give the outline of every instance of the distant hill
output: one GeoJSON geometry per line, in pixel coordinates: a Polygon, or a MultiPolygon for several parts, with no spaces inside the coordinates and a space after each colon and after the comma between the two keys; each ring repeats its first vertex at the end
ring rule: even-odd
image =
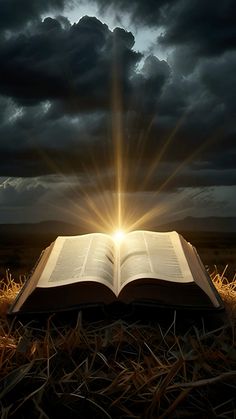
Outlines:
{"type": "Polygon", "coordinates": [[[52,236],[65,235],[71,235],[82,234],[85,232],[81,227],[61,221],[57,221],[51,220],[53,221],[44,221],[37,223],[12,224],[0,224],[0,235],[11,235],[9,234],[16,235],[48,235],[52,236]]]}
{"type": "Polygon", "coordinates": [[[231,233],[236,232],[236,217],[198,217],[200,218],[194,217],[186,217],[186,218],[178,220],[173,221],[165,224],[162,224],[156,227],[156,231],[168,231],[172,230],[183,231],[190,231],[194,232],[197,231],[216,232],[220,232],[231,233]]]}

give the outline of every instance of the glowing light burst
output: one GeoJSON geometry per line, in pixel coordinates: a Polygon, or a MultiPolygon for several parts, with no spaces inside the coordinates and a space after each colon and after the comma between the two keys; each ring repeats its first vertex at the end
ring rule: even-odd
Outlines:
{"type": "Polygon", "coordinates": [[[125,236],[125,232],[122,230],[118,230],[114,232],[112,236],[116,243],[120,243],[124,238],[125,236]]]}

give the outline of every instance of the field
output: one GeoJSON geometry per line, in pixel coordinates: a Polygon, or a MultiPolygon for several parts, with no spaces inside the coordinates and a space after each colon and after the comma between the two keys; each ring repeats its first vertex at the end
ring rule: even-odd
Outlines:
{"type": "Polygon", "coordinates": [[[10,319],[6,318],[6,310],[21,286],[9,277],[3,279],[1,283],[0,300],[0,408],[1,418],[43,418],[47,419],[52,417],[113,419],[118,418],[148,419],[157,418],[219,418],[232,419],[236,417],[236,347],[235,343],[236,299],[236,282],[229,281],[216,273],[211,277],[225,302],[226,312],[221,316],[190,318],[181,317],[176,312],[168,313],[168,317],[160,315],[146,321],[135,320],[129,321],[119,317],[90,321],[84,319],[81,312],[70,314],[64,317],[54,315],[46,318],[10,319]]]}
{"type": "Polygon", "coordinates": [[[1,255],[2,277],[0,291],[0,408],[1,418],[43,418],[47,419],[53,417],[110,419],[119,418],[145,419],[160,418],[219,418],[236,419],[236,326],[235,235],[208,233],[185,233],[184,236],[196,246],[204,263],[209,266],[212,280],[223,298],[226,309],[225,313],[212,316],[184,316],[177,312],[158,312],[155,317],[145,320],[137,319],[126,319],[118,316],[97,320],[85,318],[82,312],[70,313],[64,316],[54,315],[42,318],[10,319],[6,317],[7,309],[22,285],[21,281],[35,263],[42,249],[55,238],[52,234],[37,236],[37,242],[34,235],[21,234],[2,237],[1,255]]]}
{"type": "Polygon", "coordinates": [[[223,272],[223,271],[227,265],[227,274],[228,278],[233,278],[236,272],[236,233],[208,232],[183,232],[183,236],[189,241],[196,247],[201,258],[204,264],[208,269],[210,273],[214,271],[216,265],[219,272],[223,272]]]}

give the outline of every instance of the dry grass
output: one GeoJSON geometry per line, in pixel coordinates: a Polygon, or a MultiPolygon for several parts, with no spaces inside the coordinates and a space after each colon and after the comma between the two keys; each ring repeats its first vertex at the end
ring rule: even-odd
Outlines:
{"type": "Polygon", "coordinates": [[[230,418],[236,418],[235,392],[236,388],[236,359],[235,336],[236,302],[236,278],[230,281],[226,279],[226,272],[220,273],[216,270],[210,275],[225,302],[227,314],[222,324],[209,329],[202,317],[199,325],[193,324],[186,330],[178,331],[178,314],[174,313],[173,319],[168,326],[164,326],[161,321],[143,323],[139,321],[129,322],[119,319],[111,321],[103,320],[91,323],[83,319],[81,312],[70,322],[57,322],[55,316],[51,316],[41,324],[34,320],[24,323],[16,319],[9,321],[5,315],[7,307],[21,287],[8,275],[2,282],[0,294],[1,327],[0,340],[0,400],[1,418],[51,418],[56,416],[71,418],[230,418]]]}
{"type": "Polygon", "coordinates": [[[219,273],[216,266],[214,271],[211,275],[212,280],[217,289],[221,296],[224,301],[228,316],[228,318],[235,321],[236,319],[236,273],[233,278],[229,280],[226,276],[225,277],[227,270],[227,266],[226,266],[222,273],[219,273]]]}

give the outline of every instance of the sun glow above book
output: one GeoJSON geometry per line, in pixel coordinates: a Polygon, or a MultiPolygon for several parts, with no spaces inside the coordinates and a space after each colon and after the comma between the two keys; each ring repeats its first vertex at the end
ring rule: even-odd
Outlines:
{"type": "Polygon", "coordinates": [[[113,239],[118,243],[119,243],[123,240],[125,236],[125,232],[122,230],[116,230],[113,234],[113,239]]]}

